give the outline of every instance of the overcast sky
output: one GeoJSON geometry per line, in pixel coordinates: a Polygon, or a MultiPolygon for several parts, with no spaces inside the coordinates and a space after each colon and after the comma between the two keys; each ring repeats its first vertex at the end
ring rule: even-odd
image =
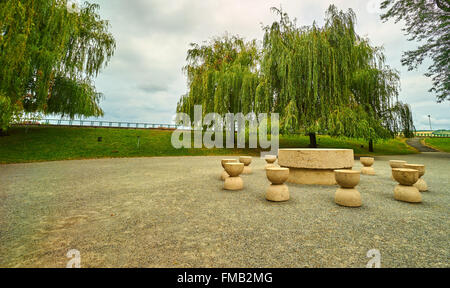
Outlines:
{"type": "Polygon", "coordinates": [[[297,18],[299,25],[311,25],[314,20],[322,26],[326,8],[333,3],[340,9],[346,10],[351,7],[357,15],[357,33],[363,36],[368,36],[374,46],[384,46],[387,63],[401,72],[401,87],[400,100],[409,103],[412,107],[416,129],[429,129],[428,119],[427,115],[431,114],[433,129],[450,129],[450,103],[437,104],[434,96],[427,91],[431,86],[431,81],[423,75],[428,66],[424,65],[420,70],[409,72],[400,62],[402,52],[414,48],[416,44],[407,41],[407,37],[403,35],[401,23],[396,24],[392,22],[381,23],[377,7],[378,0],[289,0],[282,1],[256,0],[240,1],[236,0],[91,0],[101,6],[100,13],[104,19],[110,20],[112,32],[117,40],[116,53],[109,65],[96,80],[96,88],[106,96],[101,105],[105,112],[104,120],[171,124],[179,97],[187,91],[186,78],[181,69],[185,64],[186,53],[189,48],[189,43],[199,43],[224,33],[237,34],[249,40],[254,39],[261,40],[263,36],[261,25],[270,25],[276,18],[269,8],[281,5],[291,18],[297,18]]]}

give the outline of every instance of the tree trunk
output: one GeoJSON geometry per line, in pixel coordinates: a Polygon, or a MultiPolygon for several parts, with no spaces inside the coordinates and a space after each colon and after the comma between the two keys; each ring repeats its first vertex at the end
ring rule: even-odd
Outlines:
{"type": "Polygon", "coordinates": [[[309,133],[310,140],[310,144],[309,147],[312,148],[317,148],[316,133],[309,133]]]}
{"type": "Polygon", "coordinates": [[[0,129],[0,137],[5,136],[7,136],[7,132],[1,128],[0,129]]]}
{"type": "Polygon", "coordinates": [[[373,140],[369,140],[369,152],[374,152],[373,144],[373,140]]]}

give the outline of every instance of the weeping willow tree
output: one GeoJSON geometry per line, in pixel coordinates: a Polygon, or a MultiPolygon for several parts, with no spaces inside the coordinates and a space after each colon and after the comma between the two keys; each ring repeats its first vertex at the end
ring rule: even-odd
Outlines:
{"type": "Polygon", "coordinates": [[[103,112],[99,105],[101,94],[96,91],[92,80],[108,62],[112,56],[115,49],[115,42],[113,36],[108,32],[109,26],[108,22],[101,19],[98,13],[99,6],[87,2],[79,9],[68,9],[68,4],[66,0],[44,0],[40,1],[26,0],[8,0],[0,2],[0,128],[6,129],[9,125],[13,116],[25,112],[39,112],[45,114],[58,114],[71,117],[80,116],[102,116],[103,112]]]}
{"type": "Polygon", "coordinates": [[[280,20],[265,28],[265,32],[261,68],[261,81],[256,98],[262,103],[261,110],[270,110],[280,114],[281,126],[286,132],[301,131],[310,136],[311,146],[316,147],[316,133],[367,139],[371,142],[376,139],[391,137],[408,121],[397,121],[397,116],[411,118],[411,114],[398,114],[401,104],[397,102],[399,87],[399,74],[385,63],[385,58],[380,48],[371,46],[368,39],[363,38],[356,34],[355,29],[356,16],[350,8],[347,13],[340,11],[332,4],[327,11],[324,27],[318,27],[315,23],[307,27],[299,27],[281,9],[271,8],[280,16],[280,20]]]}
{"type": "Polygon", "coordinates": [[[177,107],[177,112],[183,112],[189,115],[193,118],[195,105],[201,105],[205,114],[214,112],[222,115],[226,113],[235,113],[242,112],[246,114],[255,110],[255,95],[259,82],[258,73],[257,73],[259,61],[259,51],[255,41],[247,42],[237,36],[226,36],[215,38],[203,45],[192,44],[187,56],[187,65],[182,69],[187,73],[189,91],[187,95],[182,96],[177,107]]]}
{"type": "Polygon", "coordinates": [[[227,37],[217,38],[202,46],[193,44],[187,55],[188,65],[184,68],[187,73],[189,92],[183,96],[178,104],[178,111],[188,113],[193,119],[193,105],[202,105],[204,113],[216,112],[222,114],[229,112],[279,113],[283,133],[305,133],[310,136],[311,147],[316,147],[316,133],[365,139],[373,146],[373,141],[389,138],[402,132],[408,137],[414,129],[410,107],[397,101],[400,86],[399,73],[385,64],[385,58],[381,48],[371,46],[368,39],[359,36],[355,31],[356,16],[351,9],[346,12],[340,11],[332,4],[327,11],[325,24],[322,28],[314,23],[310,26],[299,27],[281,9],[271,8],[281,17],[271,25],[264,27],[265,32],[262,48],[259,52],[255,41],[247,42],[238,37],[227,37]]]}

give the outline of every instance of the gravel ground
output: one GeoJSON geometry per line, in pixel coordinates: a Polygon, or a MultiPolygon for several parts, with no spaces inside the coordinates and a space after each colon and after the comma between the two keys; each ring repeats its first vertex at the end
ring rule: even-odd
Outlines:
{"type": "MultiPolygon", "coordinates": [[[[289,184],[291,200],[285,203],[272,203],[265,200],[264,194],[269,183],[265,175],[263,159],[254,159],[252,175],[244,176],[245,190],[238,192],[222,191],[220,157],[106,159],[24,164],[0,165],[0,267],[66,267],[68,250],[77,249],[81,252],[81,267],[365,267],[369,259],[366,255],[369,249],[380,249],[382,267],[450,267],[449,255],[450,153],[423,153],[418,155],[377,157],[374,167],[379,175],[374,177],[364,175],[358,188],[363,198],[362,208],[348,208],[337,206],[334,202],[335,187],[295,185],[289,184]],[[390,178],[389,158],[427,165],[427,173],[424,177],[430,187],[430,192],[423,193],[424,203],[412,204],[395,201],[393,197],[394,182],[390,178]]],[[[362,166],[357,162],[354,169],[358,169],[362,166]]]]}

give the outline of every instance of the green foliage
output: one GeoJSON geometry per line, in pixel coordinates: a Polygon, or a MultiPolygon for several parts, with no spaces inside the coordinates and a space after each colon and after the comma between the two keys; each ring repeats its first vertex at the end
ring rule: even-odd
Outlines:
{"type": "Polygon", "coordinates": [[[375,140],[379,138],[389,138],[390,136],[389,131],[384,128],[379,121],[369,115],[360,105],[356,105],[353,107],[342,106],[331,112],[328,118],[328,123],[327,127],[329,127],[328,134],[332,136],[341,136],[345,135],[346,137],[362,139],[375,140]]]}
{"type": "Polygon", "coordinates": [[[403,133],[404,138],[405,137],[410,138],[414,137],[415,128],[413,122],[411,109],[409,105],[398,102],[395,106],[391,108],[392,112],[393,112],[391,118],[394,123],[393,126],[396,127],[402,127],[402,131],[395,131],[398,133],[403,133]]]}
{"type": "MultiPolygon", "coordinates": [[[[171,131],[97,128],[34,127],[27,128],[18,127],[12,127],[9,131],[10,137],[0,137],[0,164],[9,163],[17,163],[41,161],[49,161],[98,158],[180,156],[244,155],[260,156],[259,149],[176,149],[171,145],[171,131]],[[140,148],[137,147],[137,136],[140,136],[140,148]],[[102,142],[96,141],[99,136],[104,137],[102,142]]],[[[317,139],[320,148],[344,148],[353,149],[356,155],[375,155],[368,151],[366,143],[361,140],[344,138],[345,137],[335,138],[319,135],[317,139]]],[[[389,139],[375,144],[376,155],[393,154],[408,154],[417,153],[402,141],[397,139],[389,139]]],[[[301,135],[280,135],[280,148],[303,147],[308,147],[309,138],[301,135]]]]}
{"type": "Polygon", "coordinates": [[[424,140],[426,145],[430,146],[438,150],[445,152],[450,153],[450,137],[448,138],[428,138],[424,140]]]}
{"type": "Polygon", "coordinates": [[[185,68],[188,77],[189,91],[180,101],[177,111],[193,115],[193,106],[202,104],[204,113],[215,112],[221,114],[232,112],[279,113],[282,132],[289,133],[299,132],[306,133],[317,133],[373,140],[389,138],[404,130],[406,136],[414,129],[409,108],[396,101],[400,85],[398,72],[386,65],[382,48],[370,46],[369,40],[356,34],[355,29],[356,16],[351,9],[346,12],[340,11],[332,4],[327,11],[324,27],[318,27],[314,22],[312,26],[299,27],[281,9],[271,8],[281,18],[269,26],[264,27],[265,35],[260,52],[254,41],[247,43],[239,37],[230,37],[217,38],[203,46],[193,44],[193,49],[188,51],[188,64],[185,68]]]}
{"type": "Polygon", "coordinates": [[[181,98],[178,104],[177,111],[189,114],[193,119],[194,105],[202,105],[204,114],[214,112],[224,114],[229,112],[233,113],[242,112],[247,113],[256,109],[254,99],[259,80],[255,72],[257,68],[258,58],[258,50],[255,41],[250,42],[246,42],[241,38],[236,36],[230,37],[225,35],[201,46],[197,44],[192,44],[187,57],[188,64],[183,69],[187,73],[189,89],[189,93],[181,98]]]}
{"type": "Polygon", "coordinates": [[[295,117],[299,126],[295,127],[306,132],[317,132],[323,123],[324,117],[334,108],[349,102],[349,93],[350,77],[353,67],[349,58],[349,52],[353,46],[354,39],[353,26],[354,14],[342,15],[339,22],[333,20],[334,14],[327,21],[327,32],[313,24],[311,27],[299,27],[289,19],[287,14],[277,8],[272,9],[280,16],[280,21],[274,23],[270,26],[265,27],[264,48],[264,54],[262,64],[262,73],[271,88],[267,90],[275,111],[280,114],[280,118],[289,121],[295,117]]]}
{"type": "Polygon", "coordinates": [[[435,93],[438,102],[450,101],[450,16],[450,2],[447,0],[386,0],[381,4],[381,8],[386,9],[384,14],[380,17],[385,21],[390,19],[394,19],[396,23],[403,20],[405,24],[404,32],[410,36],[409,41],[417,41],[421,44],[417,49],[405,52],[402,59],[402,64],[408,67],[409,70],[413,70],[423,63],[426,58],[430,57],[433,63],[428,69],[426,76],[431,78],[433,82],[433,86],[429,91],[435,93]]]}
{"type": "Polygon", "coordinates": [[[13,113],[13,108],[9,98],[5,96],[0,92],[0,131],[2,130],[6,130],[8,127],[9,122],[12,117],[13,113]]]}
{"type": "MultiPolygon", "coordinates": [[[[92,80],[108,62],[112,56],[115,48],[115,42],[113,37],[108,31],[109,25],[107,21],[101,20],[97,12],[100,6],[86,2],[79,12],[68,12],[66,0],[45,0],[41,1],[23,0],[9,0],[0,2],[0,93],[7,98],[16,111],[27,112],[41,112],[45,114],[56,113],[72,117],[77,116],[99,116],[103,114],[99,104],[100,96],[95,90],[92,80]]],[[[10,120],[5,116],[4,122],[7,126],[10,120]]],[[[2,107],[2,115],[8,115],[4,112],[2,107]]]]}
{"type": "Polygon", "coordinates": [[[103,115],[103,113],[99,106],[99,103],[102,97],[102,94],[96,92],[95,88],[89,83],[87,79],[85,80],[72,79],[64,77],[56,77],[54,80],[54,85],[52,89],[52,97],[48,98],[46,112],[49,113],[59,114],[62,116],[68,116],[73,119],[75,116],[88,115],[88,112],[80,112],[83,111],[88,111],[91,116],[96,116],[103,115]]]}
{"type": "Polygon", "coordinates": [[[331,5],[328,10],[324,27],[320,28],[315,23],[310,27],[297,27],[295,21],[291,21],[286,13],[278,9],[272,9],[280,16],[280,20],[265,28],[264,49],[262,67],[262,73],[271,88],[267,90],[272,99],[274,109],[284,121],[284,128],[298,122],[297,130],[309,133],[320,132],[335,136],[343,136],[374,140],[393,136],[401,127],[393,119],[396,110],[392,110],[395,105],[399,89],[399,74],[385,64],[385,58],[380,48],[371,46],[368,39],[363,38],[355,33],[356,16],[351,9],[345,13],[331,5]]]}

